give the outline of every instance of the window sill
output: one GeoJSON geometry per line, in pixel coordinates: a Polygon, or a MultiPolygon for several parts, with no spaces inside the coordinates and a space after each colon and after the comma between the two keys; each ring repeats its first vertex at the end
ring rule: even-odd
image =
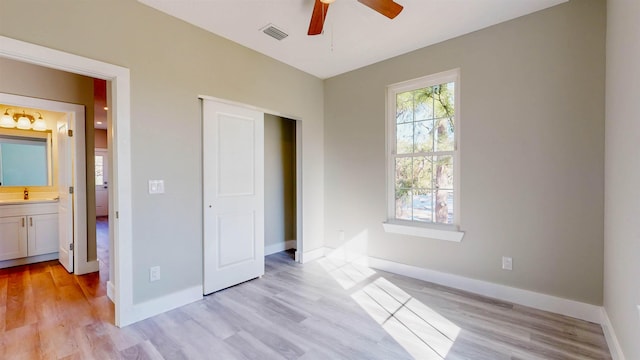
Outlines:
{"type": "Polygon", "coordinates": [[[384,222],[383,225],[385,232],[428,238],[456,242],[461,242],[465,233],[457,229],[457,227],[429,226],[415,224],[391,222],[384,222]]]}

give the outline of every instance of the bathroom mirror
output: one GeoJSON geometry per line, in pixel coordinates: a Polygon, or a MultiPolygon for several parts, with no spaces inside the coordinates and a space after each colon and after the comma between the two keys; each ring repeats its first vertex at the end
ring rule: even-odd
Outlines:
{"type": "Polygon", "coordinates": [[[0,129],[0,186],[18,186],[22,187],[31,186],[52,186],[52,161],[51,157],[52,151],[51,131],[36,131],[12,129],[0,129]]]}

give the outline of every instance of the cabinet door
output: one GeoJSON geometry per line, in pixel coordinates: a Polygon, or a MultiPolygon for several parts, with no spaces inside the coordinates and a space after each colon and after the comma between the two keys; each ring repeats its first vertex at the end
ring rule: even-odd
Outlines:
{"type": "Polygon", "coordinates": [[[43,215],[36,215],[28,216],[28,255],[32,256],[51,253],[58,251],[58,218],[57,214],[45,214],[43,215]]]}
{"type": "Polygon", "coordinates": [[[17,216],[13,217],[6,217],[0,218],[0,261],[3,260],[19,258],[27,256],[27,240],[26,217],[22,216],[17,216]]]}

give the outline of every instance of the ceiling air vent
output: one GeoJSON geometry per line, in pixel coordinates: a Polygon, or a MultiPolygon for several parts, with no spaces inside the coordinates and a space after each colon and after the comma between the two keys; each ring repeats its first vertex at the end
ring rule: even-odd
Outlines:
{"type": "Polygon", "coordinates": [[[262,29],[261,30],[266,34],[272,37],[277,40],[281,40],[287,37],[289,35],[288,34],[274,26],[273,24],[269,24],[262,29]]]}

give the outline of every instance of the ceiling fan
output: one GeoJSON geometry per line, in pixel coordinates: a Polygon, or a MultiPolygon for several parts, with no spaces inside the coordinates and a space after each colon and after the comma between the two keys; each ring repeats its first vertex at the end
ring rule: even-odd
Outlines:
{"type": "MultiPolygon", "coordinates": [[[[315,0],[315,3],[310,22],[308,33],[308,35],[317,35],[322,33],[324,24],[328,9],[330,4],[336,0],[315,0]]],[[[391,19],[395,18],[403,9],[403,6],[391,0],[357,0],[361,3],[379,13],[391,19]]]]}

